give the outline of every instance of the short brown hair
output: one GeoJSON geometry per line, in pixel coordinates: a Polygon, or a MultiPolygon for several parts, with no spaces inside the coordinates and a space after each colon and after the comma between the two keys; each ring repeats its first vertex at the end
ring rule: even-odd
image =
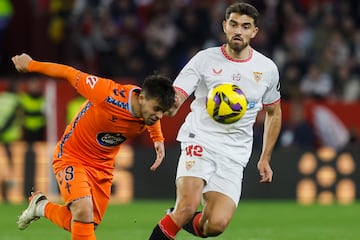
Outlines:
{"type": "Polygon", "coordinates": [[[257,9],[252,5],[244,2],[239,2],[241,3],[235,3],[231,5],[226,9],[225,18],[227,21],[229,18],[231,13],[237,13],[241,15],[246,15],[251,17],[252,18],[253,18],[255,26],[257,26],[258,19],[259,17],[259,13],[257,9]]]}

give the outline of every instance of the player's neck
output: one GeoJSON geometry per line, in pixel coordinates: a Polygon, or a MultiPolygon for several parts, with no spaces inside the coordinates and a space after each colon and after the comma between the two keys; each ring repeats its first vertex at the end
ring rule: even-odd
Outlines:
{"type": "Polygon", "coordinates": [[[239,60],[244,60],[249,58],[251,54],[251,47],[249,45],[245,47],[245,48],[240,51],[236,51],[233,49],[227,44],[225,46],[225,50],[226,52],[231,58],[239,60]]]}
{"type": "Polygon", "coordinates": [[[136,117],[140,117],[140,111],[139,94],[137,93],[133,93],[131,97],[132,98],[131,101],[131,106],[133,113],[135,116],[136,117]]]}

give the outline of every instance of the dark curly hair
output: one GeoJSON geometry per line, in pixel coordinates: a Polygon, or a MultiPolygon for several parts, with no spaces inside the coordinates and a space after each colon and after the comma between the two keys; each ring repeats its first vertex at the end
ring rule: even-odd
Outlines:
{"type": "Polygon", "coordinates": [[[175,91],[172,85],[172,82],[170,78],[160,74],[153,74],[146,77],[142,85],[142,91],[147,99],[156,99],[165,112],[167,110],[174,104],[175,98],[175,91]]]}
{"type": "Polygon", "coordinates": [[[238,2],[240,3],[235,3],[231,5],[226,9],[225,18],[227,21],[229,18],[231,13],[237,13],[241,15],[246,15],[251,17],[252,18],[253,18],[255,26],[257,26],[258,22],[259,14],[258,10],[252,5],[244,2],[238,2]]]}

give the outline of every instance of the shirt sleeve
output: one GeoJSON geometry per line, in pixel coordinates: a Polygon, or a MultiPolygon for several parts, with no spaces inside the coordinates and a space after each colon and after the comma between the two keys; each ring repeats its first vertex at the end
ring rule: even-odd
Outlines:
{"type": "Polygon", "coordinates": [[[200,69],[201,68],[200,64],[202,61],[202,57],[203,56],[198,53],[187,63],[176,78],[173,84],[174,88],[178,91],[180,92],[186,97],[190,96],[196,89],[198,84],[199,84],[201,78],[200,69]]]}
{"type": "Polygon", "coordinates": [[[83,72],[72,67],[66,65],[48,62],[41,62],[33,60],[29,62],[28,70],[31,72],[36,72],[55,78],[61,78],[66,80],[76,89],[79,94],[88,99],[94,104],[101,102],[107,97],[109,91],[114,83],[114,82],[108,79],[102,78],[89,74],[83,72]]]}
{"type": "Polygon", "coordinates": [[[270,105],[274,103],[279,101],[281,97],[280,92],[280,85],[279,74],[278,70],[276,66],[274,66],[270,76],[270,83],[268,88],[264,95],[263,100],[263,105],[270,105]]]}
{"type": "Polygon", "coordinates": [[[160,141],[160,142],[164,142],[165,138],[163,136],[161,128],[161,123],[159,119],[154,125],[150,126],[147,127],[147,129],[153,142],[160,141]]]}

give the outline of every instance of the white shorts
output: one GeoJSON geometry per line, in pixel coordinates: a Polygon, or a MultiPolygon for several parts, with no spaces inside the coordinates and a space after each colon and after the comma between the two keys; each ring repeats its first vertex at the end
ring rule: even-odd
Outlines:
{"type": "Polygon", "coordinates": [[[242,187],[242,183],[244,167],[235,161],[235,157],[238,158],[238,156],[234,156],[234,159],[218,154],[217,152],[206,149],[198,144],[194,143],[181,143],[181,155],[178,163],[176,179],[180,177],[187,176],[196,177],[204,179],[206,183],[202,193],[212,191],[219,192],[231,198],[237,207],[240,199],[242,187]]]}

